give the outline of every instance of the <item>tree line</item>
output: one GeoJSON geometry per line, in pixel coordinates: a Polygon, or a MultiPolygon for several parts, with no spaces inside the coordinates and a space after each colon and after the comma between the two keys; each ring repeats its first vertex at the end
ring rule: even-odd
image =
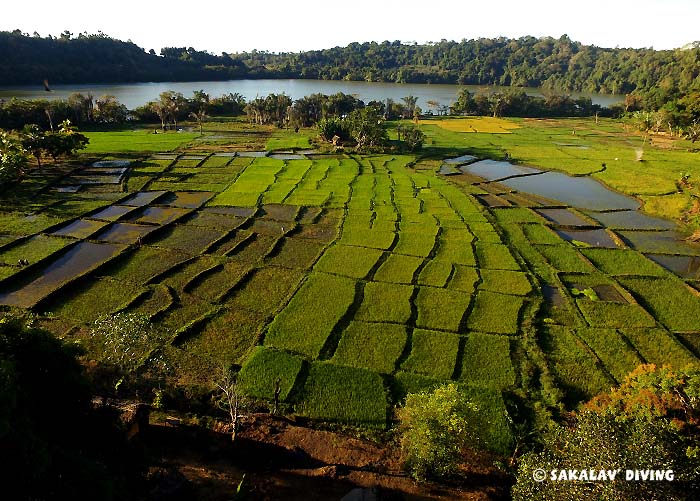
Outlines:
{"type": "Polygon", "coordinates": [[[663,102],[700,88],[700,47],[671,50],[602,48],[573,41],[566,35],[559,37],[483,38],[458,42],[445,40],[421,45],[395,41],[355,43],[342,47],[296,53],[275,53],[260,51],[214,54],[188,47],[165,47],[158,56],[153,50],[148,52],[134,44],[113,39],[102,33],[96,35],[63,33],[60,37],[31,36],[17,31],[0,33],[0,85],[37,83],[46,78],[58,83],[115,82],[253,78],[301,78],[408,83],[436,83],[543,87],[567,92],[580,91],[620,94],[650,92],[663,102]]]}

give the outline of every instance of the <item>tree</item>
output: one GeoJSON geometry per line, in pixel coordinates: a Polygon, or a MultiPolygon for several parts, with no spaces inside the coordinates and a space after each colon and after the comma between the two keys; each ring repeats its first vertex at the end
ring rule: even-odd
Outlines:
{"type": "Polygon", "coordinates": [[[112,95],[104,95],[95,100],[94,108],[94,115],[95,121],[103,123],[122,123],[126,122],[129,110],[112,95]]]}
{"type": "Polygon", "coordinates": [[[46,133],[44,149],[54,160],[61,156],[70,156],[75,154],[78,150],[85,149],[90,140],[86,136],[78,132],[76,127],[73,126],[69,120],[64,120],[59,126],[58,131],[46,133]]]}
{"type": "Polygon", "coordinates": [[[238,375],[234,368],[223,368],[221,377],[216,384],[221,393],[216,403],[219,408],[228,414],[231,425],[231,440],[235,441],[239,425],[240,411],[244,405],[245,399],[241,394],[238,384],[238,375]]]}
{"type": "Polygon", "coordinates": [[[406,144],[409,150],[413,152],[421,149],[426,138],[425,134],[418,128],[410,125],[402,126],[403,140],[406,144]]]}
{"type": "Polygon", "coordinates": [[[358,150],[367,147],[372,147],[384,145],[388,140],[388,136],[383,119],[375,109],[371,108],[362,108],[352,112],[347,116],[346,120],[351,137],[356,141],[358,150]]]}
{"type": "Polygon", "coordinates": [[[478,410],[476,406],[466,399],[455,383],[449,383],[432,391],[407,395],[405,405],[397,410],[399,438],[405,463],[412,476],[418,480],[424,480],[430,477],[445,477],[455,473],[462,459],[465,447],[476,444],[473,422],[473,416],[478,410]]]}
{"type": "Polygon", "coordinates": [[[24,170],[28,161],[26,151],[19,140],[13,137],[7,131],[0,131],[0,187],[15,181],[24,174],[24,170]]]}
{"type": "Polygon", "coordinates": [[[101,499],[106,500],[131,499],[134,493],[130,492],[129,481],[138,479],[141,463],[129,448],[116,423],[117,418],[106,409],[95,409],[91,403],[93,390],[84,376],[81,366],[77,359],[80,351],[76,344],[62,342],[46,331],[35,327],[31,316],[21,318],[0,314],[0,449],[7,460],[0,471],[0,481],[7,492],[14,492],[23,499],[101,499]]]}
{"type": "Polygon", "coordinates": [[[698,499],[700,495],[700,451],[697,445],[700,432],[700,368],[675,370],[648,365],[641,366],[630,374],[619,388],[600,395],[584,406],[583,410],[575,415],[571,424],[555,426],[543,439],[543,451],[527,453],[519,460],[517,480],[512,492],[514,500],[538,500],[561,499],[579,500],[596,499],[618,500],[639,499],[698,499]],[[551,481],[551,472],[570,468],[602,470],[622,470],[618,475],[618,481],[551,481]],[[623,480],[627,470],[673,470],[674,481],[637,482],[623,480]],[[538,469],[545,475],[535,478],[538,469]]]}
{"type": "Polygon", "coordinates": [[[413,117],[418,99],[417,97],[410,95],[402,98],[403,102],[404,101],[406,108],[407,117],[413,117]]]}
{"type": "Polygon", "coordinates": [[[41,168],[41,158],[46,149],[46,142],[45,133],[35,124],[26,124],[21,133],[22,141],[22,147],[32,155],[34,156],[37,161],[37,166],[41,168]]]}
{"type": "Polygon", "coordinates": [[[200,135],[203,135],[203,121],[204,121],[210,117],[205,113],[204,109],[200,109],[196,112],[192,112],[188,115],[198,123],[200,131],[200,135]]]}
{"type": "Polygon", "coordinates": [[[452,113],[461,114],[470,114],[475,112],[474,105],[474,95],[466,89],[461,89],[457,95],[457,100],[452,106],[452,113]]]}

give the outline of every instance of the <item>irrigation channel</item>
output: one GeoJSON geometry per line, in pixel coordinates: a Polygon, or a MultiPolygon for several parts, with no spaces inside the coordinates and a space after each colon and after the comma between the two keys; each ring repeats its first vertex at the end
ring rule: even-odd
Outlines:
{"type": "Polygon", "coordinates": [[[446,160],[439,172],[446,176],[465,174],[476,177],[474,183],[489,193],[475,196],[487,207],[533,206],[533,199],[526,194],[537,196],[535,212],[552,222],[557,232],[563,239],[586,246],[617,248],[619,242],[639,251],[655,262],[684,279],[700,279],[700,246],[685,241],[673,222],[649,216],[639,211],[641,205],[637,200],[613,191],[592,178],[583,176],[574,177],[563,173],[512,164],[507,161],[481,160],[469,155],[446,160]]]}

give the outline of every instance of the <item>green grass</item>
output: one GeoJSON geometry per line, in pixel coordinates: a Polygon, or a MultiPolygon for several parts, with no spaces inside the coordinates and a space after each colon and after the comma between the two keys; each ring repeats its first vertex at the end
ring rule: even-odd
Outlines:
{"type": "Polygon", "coordinates": [[[140,286],[126,282],[109,279],[101,279],[86,283],[72,294],[64,294],[59,305],[55,306],[49,306],[53,313],[61,317],[74,319],[84,323],[92,322],[101,316],[115,312],[127,306],[136,296],[144,291],[140,286]]]}
{"type": "Polygon", "coordinates": [[[404,324],[408,322],[411,315],[411,305],[410,300],[413,293],[413,286],[379,282],[371,282],[366,284],[364,291],[364,298],[356,315],[357,319],[369,322],[390,322],[404,324]]]}
{"type": "Polygon", "coordinates": [[[401,366],[402,370],[442,379],[448,379],[452,378],[457,360],[460,339],[458,335],[445,332],[416,329],[412,334],[410,355],[401,366]]]}
{"type": "Polygon", "coordinates": [[[184,225],[176,225],[171,229],[160,239],[152,244],[159,247],[184,251],[194,255],[200,254],[213,243],[224,235],[225,231],[210,228],[184,225]]]}
{"type": "Polygon", "coordinates": [[[236,309],[240,307],[266,315],[275,312],[289,295],[295,290],[304,275],[296,270],[270,266],[257,269],[250,279],[246,281],[244,286],[238,291],[228,305],[236,309]]]}
{"type": "Polygon", "coordinates": [[[453,267],[450,262],[434,259],[429,261],[421,271],[418,277],[418,284],[436,287],[444,287],[452,274],[453,267]]]}
{"type": "Polygon", "coordinates": [[[190,257],[188,254],[174,250],[161,249],[148,246],[142,246],[137,250],[120,259],[109,267],[107,271],[111,276],[121,280],[127,280],[135,283],[142,284],[146,283],[155,277],[176,265],[185,261],[190,257]]]}
{"type": "Polygon", "coordinates": [[[427,257],[435,246],[438,227],[432,225],[416,224],[415,227],[406,227],[403,225],[399,234],[399,239],[394,251],[396,253],[422,257],[427,257]]]}
{"type": "Polygon", "coordinates": [[[206,273],[196,279],[193,284],[187,287],[188,292],[197,297],[207,301],[216,302],[238,284],[247,272],[251,269],[250,265],[244,263],[228,262],[208,273],[206,273]]]}
{"type": "Polygon", "coordinates": [[[633,250],[623,250],[590,248],[580,250],[596,267],[605,273],[612,275],[664,276],[668,276],[670,274],[661,267],[641,254],[633,250]]]}
{"type": "Polygon", "coordinates": [[[201,329],[190,335],[179,345],[183,350],[188,351],[207,359],[215,366],[224,367],[234,364],[241,364],[253,348],[258,340],[258,332],[264,323],[263,317],[242,309],[225,310],[207,321],[201,329]]]}
{"type": "Polygon", "coordinates": [[[196,138],[199,134],[183,132],[172,132],[153,134],[153,129],[143,129],[139,130],[100,132],[82,132],[90,141],[86,149],[81,152],[87,154],[101,153],[136,152],[140,153],[170,151],[180,147],[196,138]]]}
{"type": "Polygon", "coordinates": [[[668,365],[678,368],[683,368],[690,364],[699,365],[700,361],[677,340],[673,335],[662,329],[657,328],[653,329],[632,329],[624,328],[619,331],[634,345],[646,362],[655,364],[659,366],[668,365]]]}
{"type": "Polygon", "coordinates": [[[610,329],[580,328],[575,331],[596,354],[600,358],[607,369],[620,384],[627,375],[630,372],[643,362],[629,345],[620,335],[617,331],[610,329]]]}
{"type": "Polygon", "coordinates": [[[423,263],[423,259],[419,257],[396,254],[391,254],[378,270],[374,277],[375,280],[387,282],[409,284],[413,282],[413,278],[419,266],[423,263]]]}
{"type": "Polygon", "coordinates": [[[579,253],[571,247],[566,245],[551,246],[537,245],[535,247],[548,263],[558,271],[567,272],[590,273],[594,271],[591,265],[584,261],[579,253]]]}
{"type": "Polygon", "coordinates": [[[500,223],[543,223],[544,219],[528,208],[515,207],[513,208],[494,208],[492,211],[496,219],[500,223]]]}
{"type": "Polygon", "coordinates": [[[503,334],[517,334],[518,330],[518,319],[520,311],[524,304],[524,299],[520,297],[493,293],[491,292],[482,291],[477,294],[474,307],[471,312],[467,320],[467,325],[469,329],[483,332],[503,334]]]}
{"type": "Polygon", "coordinates": [[[700,331],[700,298],[685,287],[680,280],[670,279],[655,279],[624,277],[620,277],[619,282],[633,294],[641,304],[663,324],[672,331],[700,331]]]}
{"type": "Polygon", "coordinates": [[[347,278],[320,273],[312,273],[283,310],[275,318],[269,326],[265,339],[265,345],[271,346],[299,353],[314,358],[318,356],[336,324],[346,312],[354,300],[355,292],[355,282],[347,278]],[[331,296],[328,291],[334,291],[331,296]]]}
{"type": "Polygon", "coordinates": [[[569,407],[573,408],[580,402],[587,400],[600,393],[609,389],[613,383],[605,374],[597,364],[596,360],[587,350],[580,340],[567,327],[549,326],[540,331],[539,343],[559,384],[566,393],[565,400],[569,407]]]}
{"type": "Polygon", "coordinates": [[[448,285],[447,284],[448,289],[453,289],[462,291],[473,294],[477,283],[480,279],[479,274],[476,268],[459,265],[454,265],[454,271],[448,285]]]}
{"type": "Polygon", "coordinates": [[[305,129],[297,133],[292,130],[286,129],[280,129],[274,131],[272,135],[268,140],[264,149],[272,151],[277,150],[304,149],[309,149],[311,146],[311,139],[315,132],[311,129],[305,129]]]}
{"type": "Polygon", "coordinates": [[[296,409],[298,414],[320,420],[382,429],[386,427],[387,412],[388,404],[382,380],[379,374],[364,369],[341,366],[325,362],[311,363],[306,381],[297,399],[296,409]]]}
{"type": "Polygon", "coordinates": [[[354,278],[360,279],[366,277],[382,255],[382,251],[374,249],[351,246],[339,244],[327,249],[315,265],[314,270],[330,273],[343,275],[354,278]]]}
{"type": "Polygon", "coordinates": [[[17,265],[20,259],[27,259],[29,264],[33,264],[46,258],[75,241],[65,238],[46,236],[48,235],[38,235],[26,241],[8,248],[0,253],[0,263],[7,265],[17,265]]]}
{"type": "Polygon", "coordinates": [[[471,301],[471,295],[463,292],[429,287],[421,287],[416,298],[416,305],[418,312],[416,323],[417,327],[434,330],[443,330],[455,332],[459,331],[461,321],[471,301]]]}
{"type": "Polygon", "coordinates": [[[470,243],[472,236],[469,232],[462,240],[440,238],[436,254],[436,259],[456,264],[475,266],[476,262],[473,250],[470,243]]]}
{"type": "Polygon", "coordinates": [[[632,304],[624,304],[613,302],[595,301],[591,301],[587,299],[581,299],[576,301],[577,304],[587,321],[593,327],[629,327],[633,328],[652,327],[656,326],[656,321],[642,308],[638,305],[632,304]]]}
{"type": "Polygon", "coordinates": [[[280,401],[287,401],[303,365],[303,360],[296,356],[283,352],[270,349],[262,346],[257,346],[247,360],[238,375],[238,380],[242,392],[250,397],[268,400],[273,400],[277,380],[279,380],[280,394],[280,401]]]}
{"type": "Polygon", "coordinates": [[[502,244],[493,244],[478,242],[476,244],[476,252],[480,268],[487,268],[505,270],[515,270],[519,271],[520,267],[513,257],[508,247],[502,244]]]}
{"type": "Polygon", "coordinates": [[[348,328],[344,331],[332,360],[336,364],[363,368],[382,373],[392,373],[396,368],[397,361],[403,352],[407,339],[406,327],[402,325],[375,323],[351,322],[348,328]]]}
{"type": "Polygon", "coordinates": [[[476,405],[478,410],[476,417],[477,421],[474,425],[481,443],[488,449],[503,454],[508,454],[512,452],[514,439],[511,428],[505,403],[501,391],[496,389],[471,387],[467,385],[461,385],[460,389],[470,401],[476,405]]]}
{"type": "Polygon", "coordinates": [[[396,234],[391,231],[378,229],[376,230],[365,228],[358,225],[352,225],[344,224],[340,241],[343,244],[348,245],[365,247],[377,249],[389,249],[396,238],[396,234]]]}
{"type": "Polygon", "coordinates": [[[326,244],[295,238],[285,238],[281,246],[275,255],[267,258],[267,264],[304,270],[309,269],[324,250],[326,244]]]}
{"type": "Polygon", "coordinates": [[[510,355],[510,340],[505,337],[486,334],[471,331],[467,337],[462,354],[462,363],[460,375],[460,379],[470,385],[498,389],[511,387],[515,385],[515,374],[510,355]]]}
{"type": "Polygon", "coordinates": [[[504,270],[483,269],[480,271],[482,282],[479,289],[483,290],[505,294],[521,295],[523,296],[527,295],[531,292],[532,288],[525,273],[516,271],[504,270]]]}
{"type": "Polygon", "coordinates": [[[541,224],[524,224],[522,227],[524,233],[528,240],[533,243],[540,244],[562,245],[564,242],[558,235],[546,226],[541,224]]]}

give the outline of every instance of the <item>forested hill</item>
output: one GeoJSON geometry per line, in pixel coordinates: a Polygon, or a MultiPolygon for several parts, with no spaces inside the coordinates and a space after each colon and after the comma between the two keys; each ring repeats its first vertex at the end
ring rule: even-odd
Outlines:
{"type": "Polygon", "coordinates": [[[72,37],[66,33],[57,38],[44,38],[27,36],[16,32],[0,32],[0,85],[29,84],[40,84],[46,78],[51,84],[66,83],[96,83],[164,81],[218,80],[245,77],[249,72],[241,63],[230,58],[215,57],[203,52],[198,54],[209,57],[209,61],[176,57],[161,57],[152,52],[147,52],[133,43],[116,40],[102,34],[72,37]]]}
{"type": "Polygon", "coordinates": [[[58,38],[30,37],[17,32],[2,32],[0,36],[0,84],[30,83],[45,78],[57,83],[253,78],[302,78],[417,83],[451,83],[484,85],[543,86],[560,91],[592,91],[606,93],[625,93],[654,90],[667,96],[687,93],[690,89],[700,89],[700,48],[657,51],[650,49],[610,49],[583,45],[564,36],[558,39],[526,37],[467,40],[460,42],[445,41],[423,45],[394,42],[351,44],[345,47],[299,53],[254,52],[214,55],[191,48],[164,48],[159,55],[147,52],[130,42],[122,42],[103,35],[81,35],[73,37],[66,33],[58,38]]]}

